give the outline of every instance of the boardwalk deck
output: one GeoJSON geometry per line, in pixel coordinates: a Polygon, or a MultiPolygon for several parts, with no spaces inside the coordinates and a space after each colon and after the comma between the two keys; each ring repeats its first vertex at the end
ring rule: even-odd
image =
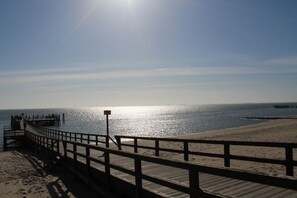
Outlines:
{"type": "MultiPolygon", "coordinates": [[[[247,181],[203,173],[199,173],[199,185],[203,191],[206,191],[222,197],[277,197],[288,197],[297,197],[297,191],[288,189],[271,186],[247,181]]],[[[164,180],[184,186],[189,187],[189,173],[187,170],[144,161],[141,164],[142,173],[148,176],[160,178],[164,180]]],[[[110,173],[113,177],[131,184],[135,185],[135,177],[131,175],[118,170],[113,169],[112,166],[123,167],[134,172],[135,162],[133,159],[127,157],[111,154],[110,155],[110,166],[111,168],[110,173]]],[[[168,197],[189,197],[189,195],[176,190],[173,188],[168,188],[158,184],[148,181],[144,178],[142,182],[143,188],[161,196],[168,197]]],[[[78,145],[76,149],[77,153],[77,160],[83,163],[87,163],[85,158],[83,156],[86,152],[85,148],[78,145]]],[[[103,152],[91,150],[90,155],[91,158],[104,161],[103,152]]],[[[74,147],[68,145],[67,150],[67,156],[71,161],[76,157],[73,155],[74,147]]],[[[105,172],[105,166],[97,163],[90,162],[95,169],[105,172]]],[[[65,152],[62,143],[59,144],[61,156],[63,158],[65,152]]],[[[39,134],[32,128],[27,129],[34,133],[39,134]]]]}

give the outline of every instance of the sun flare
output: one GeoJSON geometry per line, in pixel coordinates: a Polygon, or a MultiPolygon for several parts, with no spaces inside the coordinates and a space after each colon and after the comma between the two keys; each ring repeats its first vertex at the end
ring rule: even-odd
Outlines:
{"type": "Polygon", "coordinates": [[[133,0],[126,0],[127,7],[130,8],[131,8],[132,4],[133,4],[133,0]]]}

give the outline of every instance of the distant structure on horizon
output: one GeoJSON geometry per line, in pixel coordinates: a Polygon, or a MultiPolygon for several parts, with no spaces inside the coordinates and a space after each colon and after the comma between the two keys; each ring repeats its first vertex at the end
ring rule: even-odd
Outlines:
{"type": "Polygon", "coordinates": [[[272,107],[275,108],[297,108],[297,105],[293,105],[283,104],[276,104],[272,107]]]}

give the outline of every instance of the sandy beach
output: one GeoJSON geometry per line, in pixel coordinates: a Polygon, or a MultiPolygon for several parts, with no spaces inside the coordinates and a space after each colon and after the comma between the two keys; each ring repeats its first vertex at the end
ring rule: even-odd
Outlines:
{"type": "MultiPolygon", "coordinates": [[[[62,197],[100,197],[97,193],[68,171],[61,167],[57,167],[49,175],[44,171],[40,160],[36,157],[27,151],[9,151],[0,153],[0,189],[1,197],[62,197]]],[[[183,136],[177,138],[202,139],[225,140],[256,141],[285,142],[297,142],[297,119],[289,119],[287,120],[275,120],[259,124],[210,132],[191,134],[183,136]]],[[[284,159],[284,149],[275,148],[271,148],[232,146],[231,149],[231,154],[235,154],[239,155],[248,156],[284,159]]],[[[267,164],[231,160],[231,168],[264,173],[272,175],[285,175],[285,171],[284,166],[273,165],[267,164]]],[[[223,159],[194,156],[190,155],[190,162],[208,166],[223,167],[223,159]]],[[[189,150],[213,153],[223,153],[223,146],[218,146],[202,144],[190,144],[189,150]]],[[[165,152],[161,152],[159,156],[176,160],[182,160],[184,156],[165,152]]],[[[178,143],[171,143],[163,142],[159,145],[165,148],[182,148],[182,145],[178,143]]],[[[147,155],[153,155],[154,152],[140,149],[140,153],[147,155]]],[[[295,149],[294,154],[294,159],[297,159],[297,152],[295,149]]],[[[148,143],[140,142],[139,144],[149,145],[148,143]]],[[[295,177],[297,174],[296,167],[295,169],[295,177]]],[[[124,146],[124,150],[128,150],[124,146]]]]}
{"type": "Polygon", "coordinates": [[[0,152],[0,197],[11,198],[25,198],[30,197],[34,198],[49,197],[101,197],[98,193],[88,186],[78,178],[63,167],[59,166],[55,167],[50,173],[46,173],[43,169],[42,162],[28,151],[22,150],[20,151],[12,151],[0,152]]]}

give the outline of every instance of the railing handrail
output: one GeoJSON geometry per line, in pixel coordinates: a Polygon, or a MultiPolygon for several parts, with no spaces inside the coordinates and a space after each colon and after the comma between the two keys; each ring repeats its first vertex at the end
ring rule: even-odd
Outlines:
{"type": "Polygon", "coordinates": [[[285,147],[289,146],[295,148],[297,148],[297,143],[274,142],[268,142],[248,141],[244,141],[224,140],[217,140],[199,139],[195,139],[177,138],[157,137],[148,137],[140,136],[142,137],[137,136],[117,135],[115,135],[115,138],[126,139],[130,139],[147,140],[151,140],[165,141],[169,142],[169,141],[173,142],[177,142],[184,143],[182,142],[195,143],[215,144],[222,144],[222,145],[227,143],[231,145],[235,145],[240,146],[240,145],[247,146],[257,146],[262,147],[260,146],[267,147],[285,147]]]}
{"type": "Polygon", "coordinates": [[[171,188],[173,187],[182,192],[190,194],[190,197],[198,197],[202,193],[199,184],[199,173],[201,172],[210,174],[220,176],[247,181],[263,184],[265,184],[288,189],[297,190],[297,180],[292,177],[275,177],[236,170],[233,170],[229,168],[217,168],[188,163],[181,161],[177,161],[149,156],[142,155],[135,153],[124,152],[120,150],[116,150],[78,142],[69,141],[30,132],[26,131],[26,136],[36,144],[45,148],[54,151],[55,147],[53,145],[49,147],[48,143],[55,141],[57,142],[57,146],[62,142],[64,146],[64,157],[67,157],[67,152],[72,152],[75,156],[79,154],[80,157],[84,157],[86,160],[86,165],[88,168],[93,167],[90,161],[99,163],[105,165],[105,174],[110,177],[110,168],[113,168],[131,175],[135,176],[135,182],[137,193],[141,192],[143,179],[171,188]],[[165,179],[160,178],[142,173],[141,166],[141,162],[148,162],[171,167],[183,169],[189,171],[189,186],[173,183],[165,179]],[[135,160],[134,167],[130,167],[131,169],[110,163],[109,156],[111,154],[117,155],[133,159],[135,160]],[[105,160],[101,161],[90,156],[90,149],[100,151],[105,153],[105,160]],[[86,148],[85,151],[85,155],[77,152],[76,150],[71,151],[67,149],[67,144],[75,145],[75,149],[78,146],[86,148]]]}
{"type": "Polygon", "coordinates": [[[139,148],[144,149],[155,151],[155,156],[159,156],[161,151],[169,152],[173,153],[184,154],[184,160],[187,161],[189,160],[189,155],[208,156],[206,157],[224,158],[224,167],[230,167],[230,160],[236,160],[247,161],[265,163],[284,165],[286,169],[286,175],[290,176],[294,176],[294,167],[297,166],[297,161],[293,159],[293,149],[297,147],[297,143],[291,143],[269,142],[236,141],[220,140],[188,139],[170,138],[142,137],[131,136],[115,135],[118,145],[118,149],[121,150],[122,146],[133,147],[136,154],[139,148]],[[256,157],[236,155],[232,155],[230,152],[230,148],[235,145],[240,146],[272,147],[283,148],[285,149],[285,160],[275,159],[256,157]],[[224,146],[223,150],[223,154],[203,152],[198,152],[189,150],[189,143],[204,144],[219,144],[224,146]],[[168,148],[164,148],[160,147],[160,142],[168,142],[183,143],[183,149],[168,148]],[[145,146],[139,144],[138,140],[144,140],[153,141],[156,143],[152,146],[145,146]],[[122,139],[129,139],[133,140],[133,144],[122,143],[122,139]]]}
{"type": "Polygon", "coordinates": [[[98,143],[105,143],[108,148],[109,146],[109,142],[107,141],[111,140],[117,147],[117,145],[116,141],[111,138],[110,136],[98,134],[82,133],[65,131],[54,129],[43,127],[36,125],[35,125],[31,122],[27,122],[30,126],[35,128],[37,132],[41,130],[43,134],[49,135],[53,137],[59,136],[57,137],[68,140],[68,139],[73,140],[78,142],[87,141],[88,143],[93,142],[95,142],[96,145],[98,145],[98,143]],[[105,139],[103,140],[105,141],[100,140],[99,138],[105,139]],[[93,137],[94,139],[91,138],[93,137]]]}

